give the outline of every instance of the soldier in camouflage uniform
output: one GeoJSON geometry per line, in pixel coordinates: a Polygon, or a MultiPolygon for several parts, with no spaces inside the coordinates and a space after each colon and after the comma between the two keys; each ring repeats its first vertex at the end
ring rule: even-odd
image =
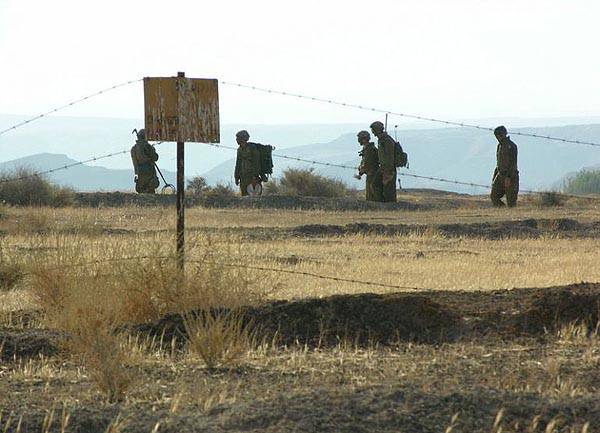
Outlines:
{"type": "Polygon", "coordinates": [[[248,186],[253,183],[260,182],[260,154],[254,143],[249,142],[250,137],[248,131],[242,130],[236,134],[236,140],[239,146],[237,150],[237,154],[234,177],[235,177],[235,183],[240,186],[240,191],[242,196],[248,196],[248,186]]]}
{"type": "Polygon", "coordinates": [[[369,141],[371,137],[368,131],[361,131],[357,134],[358,142],[362,146],[362,150],[358,153],[362,157],[357,178],[361,179],[362,174],[366,174],[366,183],[365,187],[366,199],[368,201],[381,201],[381,185],[375,185],[375,179],[379,166],[378,151],[374,143],[369,141]]]}
{"type": "Polygon", "coordinates": [[[518,152],[516,144],[507,136],[507,129],[503,126],[499,126],[493,131],[498,141],[496,154],[497,160],[497,165],[494,172],[492,185],[491,198],[493,205],[499,207],[505,206],[501,198],[506,195],[506,204],[510,207],[516,206],[519,189],[519,174],[517,166],[517,160],[518,152]]]}
{"type": "Polygon", "coordinates": [[[156,188],[160,185],[156,173],[155,163],[159,157],[155,149],[146,139],[145,134],[145,129],[138,130],[140,131],[135,131],[137,135],[136,143],[131,149],[130,153],[134,167],[135,177],[135,188],[136,192],[154,194],[156,188]]]}
{"type": "Polygon", "coordinates": [[[395,150],[396,142],[385,132],[383,122],[377,121],[370,125],[372,133],[378,138],[378,151],[379,167],[374,182],[381,185],[381,201],[386,202],[397,202],[396,191],[396,182],[397,176],[395,160],[395,150]]]}

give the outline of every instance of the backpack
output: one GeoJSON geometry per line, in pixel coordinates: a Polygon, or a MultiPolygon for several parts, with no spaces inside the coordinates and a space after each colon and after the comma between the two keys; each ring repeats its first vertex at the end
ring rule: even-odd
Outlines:
{"type": "Polygon", "coordinates": [[[396,167],[407,167],[407,169],[409,165],[408,158],[408,153],[404,152],[402,147],[398,141],[395,141],[395,154],[394,158],[396,167]]]}
{"type": "Polygon", "coordinates": [[[275,148],[270,145],[266,145],[258,143],[254,143],[256,147],[259,152],[260,160],[260,167],[259,174],[264,182],[268,180],[268,175],[271,175],[273,172],[273,165],[272,152],[275,148]]]}

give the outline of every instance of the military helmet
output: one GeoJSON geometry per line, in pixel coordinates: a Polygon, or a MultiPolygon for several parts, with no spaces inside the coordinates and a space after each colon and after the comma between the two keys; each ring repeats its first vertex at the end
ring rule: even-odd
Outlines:
{"type": "Polygon", "coordinates": [[[384,124],[380,121],[374,121],[370,126],[370,127],[372,130],[383,131],[384,129],[384,124]]]}
{"type": "Polygon", "coordinates": [[[358,132],[357,137],[359,140],[364,139],[365,139],[369,140],[371,137],[370,133],[367,131],[363,130],[363,131],[358,132]]]}
{"type": "Polygon", "coordinates": [[[494,129],[494,134],[497,135],[507,135],[508,132],[505,126],[501,125],[494,129]]]}
{"type": "Polygon", "coordinates": [[[245,130],[241,130],[236,133],[236,138],[243,140],[249,140],[250,136],[249,133],[245,130]]]}

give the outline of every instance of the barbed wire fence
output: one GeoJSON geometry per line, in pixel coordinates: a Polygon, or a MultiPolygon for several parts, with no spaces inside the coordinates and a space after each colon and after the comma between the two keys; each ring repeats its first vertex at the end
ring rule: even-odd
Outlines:
{"type": "MultiPolygon", "coordinates": [[[[229,81],[221,81],[220,83],[224,85],[247,89],[270,94],[292,97],[339,106],[373,112],[380,114],[386,114],[392,116],[441,124],[451,126],[474,129],[491,132],[495,131],[493,127],[485,126],[463,122],[453,121],[419,115],[400,112],[351,103],[343,102],[325,98],[261,87],[229,81]]],[[[510,133],[514,135],[568,143],[600,147],[600,143],[588,141],[565,138],[511,130],[510,133]]]]}
{"type": "MultiPolygon", "coordinates": [[[[220,82],[224,85],[238,87],[271,94],[293,97],[350,108],[354,108],[383,114],[459,127],[476,129],[484,131],[493,132],[493,128],[485,126],[442,119],[387,110],[296,93],[266,88],[240,83],[225,81],[220,82]]],[[[0,131],[0,136],[8,132],[16,129],[61,110],[72,106],[113,90],[135,83],[143,81],[143,78],[120,83],[98,91],[38,115],[0,131]]],[[[22,180],[33,177],[42,176],[100,160],[128,153],[129,148],[118,152],[113,152],[43,171],[17,177],[0,179],[0,183],[22,180]]],[[[398,176],[485,189],[491,189],[490,185],[444,178],[440,177],[403,172],[398,172],[398,176]]],[[[273,157],[311,164],[352,170],[356,171],[357,167],[302,158],[277,153],[273,153],[273,157]]],[[[573,140],[565,138],[514,131],[510,132],[514,135],[525,136],[568,143],[600,147],[600,143],[580,140],[573,140]]],[[[224,149],[237,150],[235,147],[212,143],[206,143],[211,146],[224,149]]],[[[598,199],[592,196],[561,193],[566,196],[590,199],[598,199]]],[[[533,194],[547,192],[525,189],[521,189],[520,192],[533,194]]],[[[158,141],[155,146],[163,143],[158,141]]]]}
{"type": "Polygon", "coordinates": [[[120,83],[93,93],[50,110],[18,123],[0,131],[0,136],[10,131],[14,130],[30,123],[67,108],[95,97],[119,88],[127,86],[131,84],[139,82],[143,80],[143,78],[141,79],[131,80],[126,82],[120,83]]]}
{"type": "MultiPolygon", "coordinates": [[[[265,272],[271,272],[295,275],[336,282],[351,283],[366,286],[386,288],[398,290],[425,291],[430,289],[419,287],[392,284],[367,280],[362,280],[350,278],[319,274],[312,272],[298,270],[255,265],[240,263],[232,263],[215,260],[199,259],[185,259],[185,263],[221,266],[231,268],[240,268],[265,272]]],[[[45,267],[38,270],[47,272],[58,271],[64,271],[65,269],[82,268],[87,268],[91,266],[105,264],[125,262],[149,260],[157,260],[174,261],[178,260],[176,256],[162,255],[142,255],[140,256],[133,256],[112,258],[83,261],[76,263],[64,263],[58,266],[52,267],[45,267]]]]}

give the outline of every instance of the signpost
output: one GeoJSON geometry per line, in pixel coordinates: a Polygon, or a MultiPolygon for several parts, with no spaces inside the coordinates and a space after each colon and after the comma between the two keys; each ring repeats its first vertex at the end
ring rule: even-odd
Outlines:
{"type": "Polygon", "coordinates": [[[177,142],[177,256],[179,269],[183,270],[185,257],[185,243],[184,232],[185,224],[184,145],[186,141],[192,142],[215,143],[220,141],[218,83],[217,79],[194,79],[186,78],[184,72],[178,72],[177,77],[144,77],[145,132],[148,140],[177,142]]]}

